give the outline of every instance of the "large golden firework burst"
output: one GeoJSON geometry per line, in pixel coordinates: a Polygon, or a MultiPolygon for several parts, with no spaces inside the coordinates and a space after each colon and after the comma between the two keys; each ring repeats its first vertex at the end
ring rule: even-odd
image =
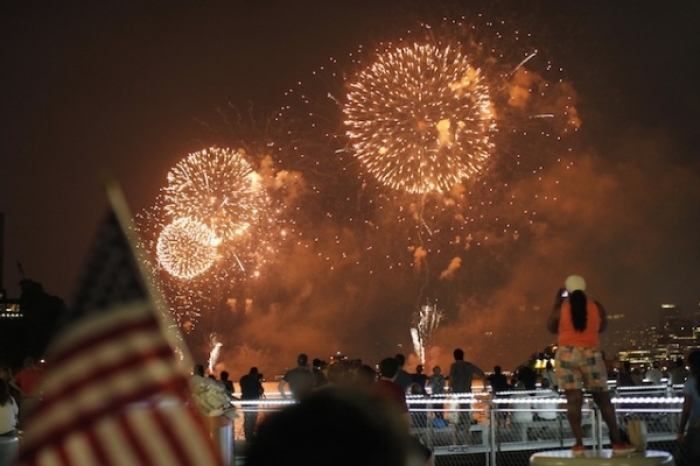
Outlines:
{"type": "Polygon", "coordinates": [[[441,47],[416,43],[411,45],[389,49],[377,55],[376,60],[349,83],[346,102],[343,106],[344,124],[352,149],[367,171],[382,183],[394,189],[415,193],[442,192],[452,189],[457,183],[478,173],[493,150],[492,137],[496,130],[496,118],[485,77],[456,47],[441,47]]]}

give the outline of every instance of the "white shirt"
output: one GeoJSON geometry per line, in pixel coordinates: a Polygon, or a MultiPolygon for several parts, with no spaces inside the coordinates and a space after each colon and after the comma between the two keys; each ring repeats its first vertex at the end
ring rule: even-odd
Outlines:
{"type": "Polygon", "coordinates": [[[646,377],[653,385],[657,385],[661,384],[662,374],[662,372],[657,368],[653,368],[652,366],[646,373],[646,377]]]}
{"type": "Polygon", "coordinates": [[[17,421],[19,410],[14,398],[10,396],[8,402],[4,406],[0,404],[0,435],[16,429],[17,421]]]}

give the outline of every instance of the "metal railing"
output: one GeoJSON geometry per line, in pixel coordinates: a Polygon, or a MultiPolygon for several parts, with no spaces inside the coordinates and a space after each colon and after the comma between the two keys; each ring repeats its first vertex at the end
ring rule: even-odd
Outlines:
{"type": "MultiPolygon", "coordinates": [[[[536,451],[569,448],[575,443],[566,415],[566,400],[562,395],[550,390],[504,392],[497,394],[445,395],[437,397],[407,397],[412,421],[412,433],[433,450],[438,465],[461,465],[512,466],[529,464],[529,456],[536,451]]],[[[640,419],[646,421],[649,448],[667,451],[677,455],[676,435],[683,399],[674,391],[665,386],[634,391],[618,388],[613,397],[619,427],[624,433],[629,419],[640,419]]],[[[234,426],[236,464],[245,464],[242,457],[245,448],[244,420],[247,414],[258,422],[267,414],[293,402],[277,399],[251,402],[236,401],[239,416],[234,426]]],[[[583,410],[584,444],[593,449],[609,448],[610,442],[607,428],[594,404],[587,397],[583,410]]]]}

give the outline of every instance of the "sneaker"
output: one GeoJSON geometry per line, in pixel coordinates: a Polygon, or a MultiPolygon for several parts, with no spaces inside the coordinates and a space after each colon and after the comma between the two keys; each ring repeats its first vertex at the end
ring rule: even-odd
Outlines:
{"type": "Polygon", "coordinates": [[[636,451],[635,447],[634,447],[627,443],[618,443],[620,444],[615,444],[612,446],[612,450],[613,454],[626,454],[631,453],[636,451]]]}
{"type": "Polygon", "coordinates": [[[577,444],[572,446],[571,450],[574,456],[583,456],[586,450],[585,446],[581,444],[577,444]]]}

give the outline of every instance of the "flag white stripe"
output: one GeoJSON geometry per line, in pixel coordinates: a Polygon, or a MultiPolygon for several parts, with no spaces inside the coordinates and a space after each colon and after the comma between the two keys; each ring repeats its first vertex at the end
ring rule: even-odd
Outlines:
{"type": "MultiPolygon", "coordinates": [[[[212,455],[212,451],[198,448],[201,442],[199,440],[195,442],[191,440],[194,435],[208,436],[208,433],[200,431],[193,432],[191,428],[193,421],[191,412],[182,406],[173,405],[169,406],[164,406],[163,413],[168,419],[168,424],[173,427],[178,438],[181,439],[180,443],[189,458],[199,458],[198,464],[218,464],[220,460],[212,455]]],[[[205,437],[204,441],[210,440],[205,437]]]]}
{"type": "Polygon", "coordinates": [[[52,448],[43,448],[37,456],[37,464],[44,466],[63,466],[63,464],[60,460],[59,454],[52,448]]]}
{"type": "Polygon", "coordinates": [[[135,465],[139,463],[138,457],[133,454],[133,448],[131,443],[125,435],[120,425],[112,415],[99,423],[96,427],[97,436],[106,439],[103,444],[108,456],[113,464],[135,465]]]}
{"type": "Polygon", "coordinates": [[[67,454],[71,459],[72,463],[72,466],[95,466],[100,463],[93,453],[92,446],[87,437],[82,431],[69,436],[64,443],[67,454]]]}
{"type": "Polygon", "coordinates": [[[143,439],[149,439],[141,443],[148,453],[151,464],[165,466],[179,464],[179,459],[173,454],[173,450],[168,438],[164,437],[161,428],[154,420],[151,410],[140,410],[136,409],[129,412],[128,418],[130,424],[137,434],[138,438],[143,439]]]}

